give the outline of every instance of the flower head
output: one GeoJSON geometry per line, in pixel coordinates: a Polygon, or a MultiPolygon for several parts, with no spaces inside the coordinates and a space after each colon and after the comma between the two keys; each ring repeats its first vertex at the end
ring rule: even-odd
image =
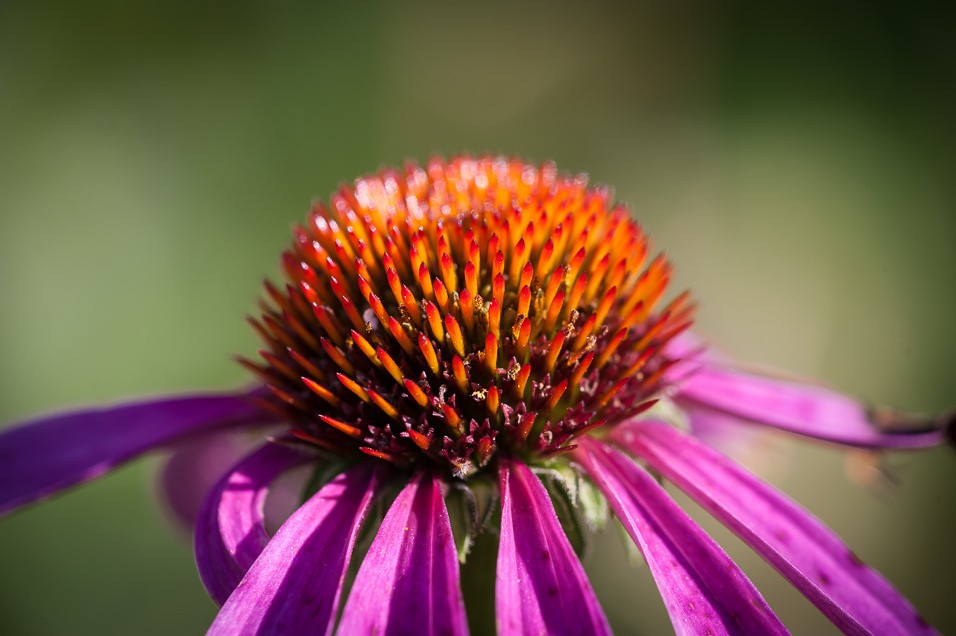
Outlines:
{"type": "MultiPolygon", "coordinates": [[[[647,239],[624,207],[613,203],[608,189],[588,187],[585,179],[515,160],[461,157],[363,178],[314,208],[282,259],[286,284],[267,283],[261,317],[249,320],[264,342],[259,361],[240,359],[262,382],[248,393],[170,398],[47,417],[0,434],[0,513],[98,475],[132,456],[206,433],[199,448],[239,431],[264,429],[260,445],[227,470],[207,495],[194,521],[197,564],[210,595],[223,606],[210,633],[467,633],[468,620],[458,567],[477,533],[497,534],[496,623],[500,634],[609,633],[608,625],[567,533],[611,509],[642,552],[678,633],[782,633],[787,631],[755,587],[719,546],[675,503],[654,477],[662,477],[682,489],[771,563],[841,629],[849,633],[935,633],[881,576],[861,563],[830,530],[793,502],[707,445],[707,437],[732,417],[843,445],[873,448],[920,448],[939,444],[953,427],[951,419],[921,420],[870,412],[855,401],[825,389],[741,372],[687,333],[695,307],[686,292],[666,300],[671,265],[661,256],[652,257],[647,239]],[[301,504],[272,535],[267,529],[264,503],[279,476],[305,464],[314,475],[301,504]],[[342,605],[351,558],[364,526],[376,533],[342,605]],[[689,422],[689,431],[668,415],[677,411],[689,422]]],[[[192,448],[173,457],[170,469],[182,472],[210,457],[192,448]]],[[[174,500],[189,480],[169,479],[174,500]]]]}
{"type": "Polygon", "coordinates": [[[607,190],[587,189],[585,179],[559,175],[552,164],[539,170],[520,161],[457,159],[361,179],[333,196],[330,207],[318,203],[305,226],[295,227],[293,247],[282,256],[288,282],[284,290],[267,283],[269,301],[261,319],[251,321],[265,343],[263,366],[244,360],[272,392],[263,405],[292,426],[294,436],[341,455],[358,451],[405,468],[433,465],[445,476],[464,479],[492,464],[499,455],[535,460],[571,449],[575,438],[606,423],[633,416],[664,388],[663,376],[674,361],[664,355],[665,344],[689,325],[693,307],[684,293],[663,309],[658,306],[667,286],[671,268],[662,256],[647,264],[648,242],[625,208],[612,205],[607,190]]]}

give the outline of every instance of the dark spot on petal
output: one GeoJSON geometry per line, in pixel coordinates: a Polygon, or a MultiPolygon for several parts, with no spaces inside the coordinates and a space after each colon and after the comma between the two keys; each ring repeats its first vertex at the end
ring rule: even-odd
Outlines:
{"type": "Polygon", "coordinates": [[[946,434],[951,445],[956,446],[956,411],[946,414],[940,418],[943,424],[946,434]]]}
{"type": "Polygon", "coordinates": [[[818,575],[818,579],[821,584],[825,586],[829,586],[832,581],[829,575],[821,571],[818,575]]]}

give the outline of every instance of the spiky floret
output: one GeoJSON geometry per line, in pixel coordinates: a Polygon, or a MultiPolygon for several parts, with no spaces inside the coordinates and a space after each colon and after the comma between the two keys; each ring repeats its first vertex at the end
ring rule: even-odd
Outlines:
{"type": "Polygon", "coordinates": [[[404,466],[430,461],[458,478],[472,475],[501,453],[532,459],[572,449],[575,437],[644,409],[662,388],[663,373],[674,362],[661,354],[664,343],[691,324],[693,307],[686,292],[658,311],[672,268],[662,255],[647,264],[648,240],[623,206],[613,204],[608,189],[587,187],[586,177],[561,175],[551,163],[538,167],[514,159],[457,157],[449,161],[431,160],[424,169],[413,164],[360,179],[331,196],[330,205],[316,203],[306,225],[294,227],[294,243],[281,260],[288,280],[283,290],[267,281],[261,319],[249,319],[266,345],[260,352],[264,363],[240,361],[263,379],[271,392],[264,404],[291,424],[294,436],[336,453],[361,452],[404,466]]]}

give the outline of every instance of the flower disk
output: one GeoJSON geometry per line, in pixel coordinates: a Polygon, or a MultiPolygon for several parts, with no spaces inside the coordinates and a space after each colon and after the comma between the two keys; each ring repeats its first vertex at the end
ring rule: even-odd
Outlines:
{"type": "Polygon", "coordinates": [[[336,454],[362,452],[404,467],[427,462],[460,479],[478,472],[499,454],[534,460],[572,449],[576,437],[639,411],[663,388],[665,372],[674,361],[662,355],[663,345],[689,325],[694,308],[685,292],[663,309],[655,309],[666,289],[672,268],[661,255],[647,264],[648,241],[625,207],[612,204],[609,190],[587,187],[586,177],[560,175],[551,163],[539,168],[516,159],[460,157],[364,177],[333,195],[329,205],[315,204],[307,224],[294,229],[294,244],[282,257],[287,282],[284,291],[269,282],[261,320],[250,320],[265,344],[262,363],[241,362],[264,379],[271,392],[262,403],[292,425],[292,435],[336,454]]]}

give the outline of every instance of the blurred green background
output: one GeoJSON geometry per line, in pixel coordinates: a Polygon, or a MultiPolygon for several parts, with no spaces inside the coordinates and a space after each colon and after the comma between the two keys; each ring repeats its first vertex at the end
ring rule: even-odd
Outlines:
{"type": "MultiPolygon", "coordinates": [[[[760,3],[531,4],[434,2],[301,7],[271,2],[35,3],[6,0],[0,10],[0,424],[43,412],[141,395],[241,385],[248,377],[229,357],[257,346],[242,317],[254,309],[262,277],[274,275],[292,223],[340,183],[388,164],[462,151],[518,154],[610,183],[678,267],[677,288],[691,287],[702,305],[698,330],[740,357],[820,377],[871,400],[928,413],[954,407],[956,367],[956,43],[953,19],[931,4],[890,2],[769,8],[760,3]]],[[[0,632],[7,634],[170,634],[202,632],[216,612],[198,582],[188,539],[169,525],[154,497],[156,458],[135,463],[87,487],[0,521],[0,632]]],[[[908,596],[942,632],[956,632],[956,493],[956,458],[946,450],[890,458],[902,484],[874,492],[847,480],[841,451],[773,436],[744,459],[817,513],[908,596]]],[[[666,633],[668,620],[646,569],[622,565],[622,550],[613,532],[586,561],[607,611],[620,633],[666,633]]],[[[832,628],[791,587],[725,531],[713,530],[796,633],[825,633],[832,628]]]]}

